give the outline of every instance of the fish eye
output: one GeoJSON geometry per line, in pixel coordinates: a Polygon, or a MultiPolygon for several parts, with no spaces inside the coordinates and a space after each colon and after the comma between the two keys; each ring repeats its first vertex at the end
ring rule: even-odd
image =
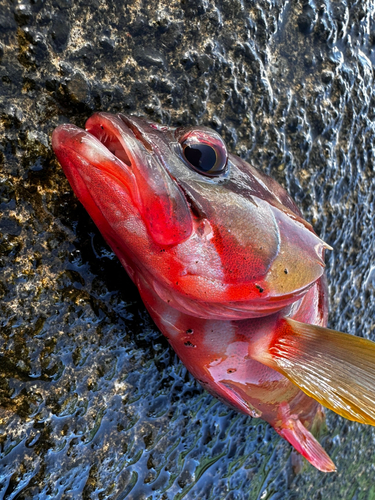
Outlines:
{"type": "Polygon", "coordinates": [[[217,156],[215,151],[212,147],[205,144],[193,144],[190,146],[186,146],[183,150],[184,156],[193,167],[203,172],[210,172],[215,165],[217,160],[217,156]]]}
{"type": "Polygon", "coordinates": [[[182,148],[182,154],[189,167],[201,174],[211,177],[215,177],[221,175],[226,171],[227,163],[227,151],[223,139],[217,133],[210,129],[203,127],[191,129],[176,129],[176,136],[182,148]]]}

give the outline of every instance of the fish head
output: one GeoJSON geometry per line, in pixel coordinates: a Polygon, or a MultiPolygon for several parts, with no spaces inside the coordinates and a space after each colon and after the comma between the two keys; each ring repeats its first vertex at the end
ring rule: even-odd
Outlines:
{"type": "Polygon", "coordinates": [[[228,154],[225,142],[217,132],[204,127],[168,127],[138,117],[96,112],[86,123],[86,131],[68,123],[60,126],[53,133],[52,142],[53,148],[75,192],[135,282],[142,276],[165,302],[183,312],[210,319],[238,319],[272,314],[300,299],[324,273],[324,242],[318,238],[309,224],[304,220],[292,199],[279,184],[234,154],[228,154]]]}

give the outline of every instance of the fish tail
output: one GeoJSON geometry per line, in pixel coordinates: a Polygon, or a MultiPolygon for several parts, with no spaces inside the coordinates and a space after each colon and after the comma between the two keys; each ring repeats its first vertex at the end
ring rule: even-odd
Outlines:
{"type": "Polygon", "coordinates": [[[289,414],[289,404],[285,403],[280,408],[282,413],[281,420],[281,425],[275,428],[276,432],[289,442],[293,447],[315,467],[322,472],[332,472],[336,471],[335,465],[322,447],[309,430],[303,425],[298,416],[289,414]]]}
{"type": "Polygon", "coordinates": [[[264,344],[253,353],[249,350],[249,355],[284,375],[310,397],[314,398],[323,405],[350,420],[375,426],[375,343],[366,339],[314,325],[302,323],[288,318],[281,320],[271,341],[264,344]]]}

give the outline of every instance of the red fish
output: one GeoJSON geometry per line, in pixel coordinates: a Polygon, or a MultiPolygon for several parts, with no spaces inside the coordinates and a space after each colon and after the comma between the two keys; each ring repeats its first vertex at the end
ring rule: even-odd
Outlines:
{"type": "Polygon", "coordinates": [[[137,286],[147,309],[186,367],[209,392],[233,408],[266,421],[315,467],[322,471],[334,471],[336,467],[312,434],[323,418],[321,404],[352,420],[375,426],[375,342],[327,329],[327,288],[324,272],[324,249],[329,248],[315,233],[287,192],[274,180],[227,151],[224,141],[217,133],[205,127],[170,128],[132,116],[97,113],[86,122],[86,131],[69,124],[59,126],[52,135],[53,148],[74,191],[137,286]]]}

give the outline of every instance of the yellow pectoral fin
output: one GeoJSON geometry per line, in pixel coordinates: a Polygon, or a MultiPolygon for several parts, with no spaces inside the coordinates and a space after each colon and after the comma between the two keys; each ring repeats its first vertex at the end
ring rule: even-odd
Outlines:
{"type": "Polygon", "coordinates": [[[302,323],[289,319],[283,319],[281,327],[271,343],[263,353],[258,352],[257,359],[283,374],[309,396],[317,400],[323,405],[348,419],[375,426],[375,342],[318,326],[302,323]]]}

